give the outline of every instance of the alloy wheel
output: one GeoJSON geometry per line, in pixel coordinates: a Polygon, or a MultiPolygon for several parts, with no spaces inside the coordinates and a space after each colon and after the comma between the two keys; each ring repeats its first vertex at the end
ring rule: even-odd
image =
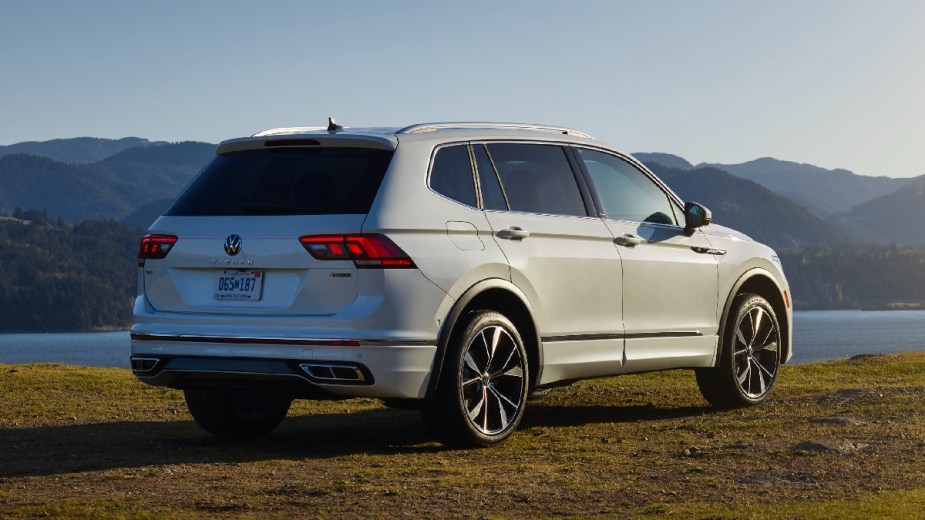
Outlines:
{"type": "Polygon", "coordinates": [[[520,349],[511,334],[501,326],[493,325],[482,329],[472,337],[466,348],[463,360],[460,384],[461,395],[468,419],[474,428],[484,435],[495,435],[505,431],[522,411],[526,394],[525,373],[525,362],[520,349]]]}
{"type": "Polygon", "coordinates": [[[755,305],[741,316],[735,331],[735,342],[733,351],[736,380],[743,394],[751,399],[759,399],[767,393],[775,380],[779,366],[780,334],[775,320],[760,306],[755,305]]]}

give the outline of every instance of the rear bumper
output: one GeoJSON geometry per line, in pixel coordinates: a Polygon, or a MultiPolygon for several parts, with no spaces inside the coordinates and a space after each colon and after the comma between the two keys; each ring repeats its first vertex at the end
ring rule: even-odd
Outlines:
{"type": "Polygon", "coordinates": [[[415,399],[424,399],[436,351],[436,342],[413,341],[341,340],[298,338],[262,338],[145,334],[134,332],[131,341],[133,371],[140,380],[148,384],[181,389],[199,387],[244,387],[290,393],[296,397],[319,398],[340,396],[415,399]]]}

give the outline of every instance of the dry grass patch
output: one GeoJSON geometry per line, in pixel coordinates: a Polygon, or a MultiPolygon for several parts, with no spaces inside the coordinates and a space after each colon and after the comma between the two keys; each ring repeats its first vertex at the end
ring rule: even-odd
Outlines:
{"type": "Polygon", "coordinates": [[[698,394],[691,372],[679,371],[593,380],[549,391],[530,402],[521,430],[506,444],[489,450],[447,450],[432,440],[414,411],[387,409],[369,398],[337,402],[298,402],[276,433],[255,442],[227,442],[205,435],[190,419],[180,392],[146,387],[125,370],[51,365],[0,365],[0,516],[179,518],[192,515],[231,517],[354,516],[469,517],[624,516],[690,518],[915,516],[925,501],[925,352],[853,360],[784,367],[772,398],[761,407],[723,412],[710,409],[698,394]]]}

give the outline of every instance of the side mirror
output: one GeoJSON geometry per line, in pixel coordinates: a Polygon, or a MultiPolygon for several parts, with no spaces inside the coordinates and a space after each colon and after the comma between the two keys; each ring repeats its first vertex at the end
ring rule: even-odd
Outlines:
{"type": "Polygon", "coordinates": [[[684,232],[686,236],[691,236],[696,228],[702,227],[711,223],[712,219],[712,215],[711,211],[699,203],[693,202],[686,202],[684,207],[685,225],[684,232]]]}

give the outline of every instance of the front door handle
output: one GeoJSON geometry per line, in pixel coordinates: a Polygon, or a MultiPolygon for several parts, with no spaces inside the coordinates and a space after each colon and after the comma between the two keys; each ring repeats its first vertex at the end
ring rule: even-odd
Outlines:
{"type": "Polygon", "coordinates": [[[614,242],[618,245],[629,247],[633,247],[642,243],[643,239],[637,236],[630,234],[625,234],[615,238],[614,242]]]}
{"type": "Polygon", "coordinates": [[[510,226],[505,229],[499,230],[496,235],[500,238],[514,240],[521,240],[526,238],[530,236],[530,232],[516,226],[510,226]]]}

